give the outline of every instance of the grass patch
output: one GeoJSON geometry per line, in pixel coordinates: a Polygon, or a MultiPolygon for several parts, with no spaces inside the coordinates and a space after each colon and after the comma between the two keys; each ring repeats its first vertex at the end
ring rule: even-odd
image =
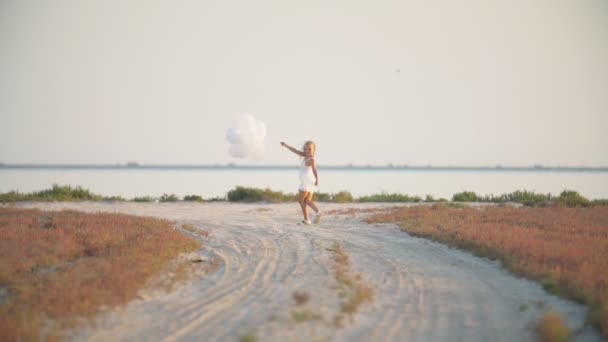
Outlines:
{"type": "Polygon", "coordinates": [[[180,253],[194,251],[200,247],[199,243],[176,231],[170,221],[117,214],[89,214],[73,211],[49,212],[33,209],[0,208],[0,287],[5,291],[0,308],[0,340],[35,340],[60,339],[63,328],[70,326],[79,318],[91,317],[102,307],[113,307],[125,304],[132,299],[151,277],[159,272],[180,253]]]}
{"type": "Polygon", "coordinates": [[[179,197],[177,195],[173,194],[164,194],[159,198],[159,202],[175,202],[179,201],[179,197]]]}
{"type": "MultiPolygon", "coordinates": [[[[360,274],[353,274],[350,270],[350,262],[348,256],[337,242],[335,242],[332,249],[334,254],[335,270],[335,278],[337,281],[340,288],[338,295],[342,299],[341,306],[341,312],[350,316],[352,316],[357,310],[359,306],[365,302],[372,300],[373,292],[370,286],[367,285],[363,280],[360,274]]],[[[337,325],[341,325],[343,315],[337,315],[334,320],[337,325]]]]}
{"type": "Polygon", "coordinates": [[[285,194],[281,192],[275,191],[268,189],[246,188],[248,187],[237,186],[235,189],[231,190],[227,193],[227,199],[232,202],[269,202],[273,203],[284,202],[288,202],[295,201],[295,194],[285,194]]]}
{"type": "Polygon", "coordinates": [[[395,222],[400,224],[401,229],[413,235],[438,241],[451,246],[467,250],[477,255],[499,260],[506,268],[515,273],[539,282],[548,291],[590,306],[589,320],[599,328],[604,337],[608,335],[608,257],[608,207],[602,206],[572,208],[560,206],[543,207],[539,208],[489,207],[481,209],[469,208],[454,208],[444,205],[435,205],[430,207],[399,208],[389,212],[375,214],[368,218],[368,223],[395,222]]]}
{"type": "Polygon", "coordinates": [[[181,225],[181,228],[193,234],[204,237],[205,238],[209,238],[210,236],[210,232],[206,230],[200,229],[195,228],[192,224],[186,223],[181,225]]]}
{"type": "Polygon", "coordinates": [[[300,323],[305,322],[317,320],[322,320],[322,316],[320,314],[313,312],[309,310],[302,310],[298,311],[292,311],[292,319],[296,322],[300,323]]]}
{"type": "Polygon", "coordinates": [[[533,207],[542,207],[555,205],[559,206],[576,207],[584,207],[604,205],[608,204],[608,200],[597,200],[591,201],[582,196],[578,192],[571,190],[565,190],[561,192],[559,196],[554,196],[550,194],[540,194],[523,190],[517,191],[497,196],[492,195],[480,196],[473,192],[465,191],[453,195],[452,201],[457,202],[477,202],[500,203],[519,203],[526,206],[533,207]]]}
{"type": "Polygon", "coordinates": [[[197,202],[203,202],[203,198],[201,196],[195,195],[185,195],[183,199],[184,201],[197,202]]]}
{"type": "Polygon", "coordinates": [[[257,338],[255,334],[251,333],[244,335],[240,337],[239,341],[242,342],[256,342],[257,340],[257,338]]]}
{"type": "MultiPolygon", "coordinates": [[[[227,193],[227,200],[233,202],[262,202],[279,203],[294,202],[297,198],[296,194],[292,193],[285,193],[268,189],[262,189],[238,186],[227,193]]],[[[350,203],[355,201],[351,193],[347,191],[342,191],[334,194],[324,193],[314,193],[314,200],[320,202],[350,203]]]]}
{"type": "MultiPolygon", "coordinates": [[[[423,201],[420,197],[394,193],[391,194],[387,193],[383,193],[379,194],[359,197],[357,201],[360,202],[413,202],[415,203],[423,201]]],[[[435,201],[431,196],[427,196],[427,201],[435,201]]]]}
{"type": "Polygon", "coordinates": [[[148,196],[144,196],[142,197],[137,197],[133,198],[133,202],[140,202],[144,203],[151,202],[155,202],[158,200],[154,197],[148,196]]]}
{"type": "Polygon", "coordinates": [[[54,183],[50,189],[25,194],[14,191],[0,194],[0,202],[6,203],[8,202],[31,201],[126,201],[121,197],[117,196],[105,197],[91,193],[90,191],[79,186],[75,187],[72,187],[68,185],[63,186],[55,184],[54,183]]]}

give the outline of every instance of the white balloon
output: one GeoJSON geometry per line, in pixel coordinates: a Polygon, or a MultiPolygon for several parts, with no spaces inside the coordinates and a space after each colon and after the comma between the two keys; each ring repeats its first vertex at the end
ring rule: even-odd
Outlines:
{"type": "Polygon", "coordinates": [[[266,133],[266,125],[261,121],[255,119],[250,113],[242,113],[238,118],[234,127],[229,128],[226,132],[226,138],[230,144],[229,149],[229,153],[232,157],[239,158],[247,158],[249,157],[255,160],[262,160],[264,155],[264,141],[266,133]]]}
{"type": "Polygon", "coordinates": [[[241,135],[240,131],[236,128],[229,128],[226,133],[226,137],[228,141],[232,144],[237,144],[242,142],[241,139],[241,135]]]}
{"type": "Polygon", "coordinates": [[[229,152],[232,157],[239,158],[245,158],[247,157],[249,153],[247,145],[241,144],[231,144],[229,148],[229,152]]]}

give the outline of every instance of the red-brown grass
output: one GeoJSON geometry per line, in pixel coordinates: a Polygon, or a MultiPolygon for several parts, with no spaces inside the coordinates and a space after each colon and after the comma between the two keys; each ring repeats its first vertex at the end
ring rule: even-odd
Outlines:
{"type": "Polygon", "coordinates": [[[488,207],[484,209],[466,208],[453,208],[443,205],[424,207],[401,208],[392,212],[373,215],[368,218],[368,222],[398,222],[402,229],[413,235],[432,239],[453,246],[471,251],[478,255],[501,260],[504,266],[513,272],[534,280],[540,281],[547,290],[589,305],[591,309],[590,320],[599,327],[604,337],[608,335],[608,207],[576,208],[556,207],[538,208],[488,207]]]}
{"type": "Polygon", "coordinates": [[[170,221],[116,214],[89,214],[73,211],[49,212],[33,209],[0,208],[0,287],[7,293],[0,301],[0,341],[52,339],[60,338],[63,328],[71,325],[79,318],[90,317],[102,307],[112,307],[124,304],[133,298],[150,277],[162,269],[166,263],[182,252],[192,251],[199,248],[199,244],[175,230],[170,221]]]}

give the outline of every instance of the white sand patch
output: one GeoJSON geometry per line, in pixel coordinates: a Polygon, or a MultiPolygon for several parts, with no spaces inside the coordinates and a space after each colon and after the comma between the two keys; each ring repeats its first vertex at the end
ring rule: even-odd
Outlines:
{"type": "MultiPolygon", "coordinates": [[[[319,225],[306,226],[297,224],[302,218],[297,204],[164,203],[85,203],[39,203],[18,205],[50,210],[73,209],[90,212],[115,212],[164,218],[211,232],[212,237],[204,242],[203,257],[215,256],[222,259],[219,269],[169,293],[160,293],[133,301],[124,308],[102,315],[94,328],[79,332],[74,340],[101,341],[145,341],[152,340],[175,341],[237,341],[244,335],[256,336],[258,341],[354,341],[536,341],[533,327],[542,313],[550,307],[564,317],[571,328],[579,332],[575,339],[583,341],[601,340],[597,334],[584,325],[586,308],[548,294],[538,284],[510,275],[496,263],[426,240],[412,237],[391,225],[368,225],[358,217],[326,214],[319,225]],[[332,320],[341,307],[335,284],[331,247],[336,240],[350,257],[352,270],[360,274],[374,289],[374,301],[362,305],[357,313],[339,329],[332,320]],[[292,296],[295,291],[309,293],[310,301],[297,307],[292,296]],[[316,315],[314,319],[294,320],[293,311],[305,311],[316,315]]],[[[322,210],[395,206],[379,204],[321,204],[322,210]]]]}

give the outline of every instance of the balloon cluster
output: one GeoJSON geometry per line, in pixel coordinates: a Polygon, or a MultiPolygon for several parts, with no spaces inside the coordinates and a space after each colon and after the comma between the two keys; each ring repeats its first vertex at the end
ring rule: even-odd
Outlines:
{"type": "Polygon", "coordinates": [[[264,155],[264,140],[266,133],[266,128],[263,122],[254,118],[250,113],[242,113],[239,117],[234,127],[230,128],[226,131],[226,138],[230,144],[229,149],[229,153],[232,157],[239,158],[247,158],[249,157],[255,160],[261,160],[264,155]]]}

